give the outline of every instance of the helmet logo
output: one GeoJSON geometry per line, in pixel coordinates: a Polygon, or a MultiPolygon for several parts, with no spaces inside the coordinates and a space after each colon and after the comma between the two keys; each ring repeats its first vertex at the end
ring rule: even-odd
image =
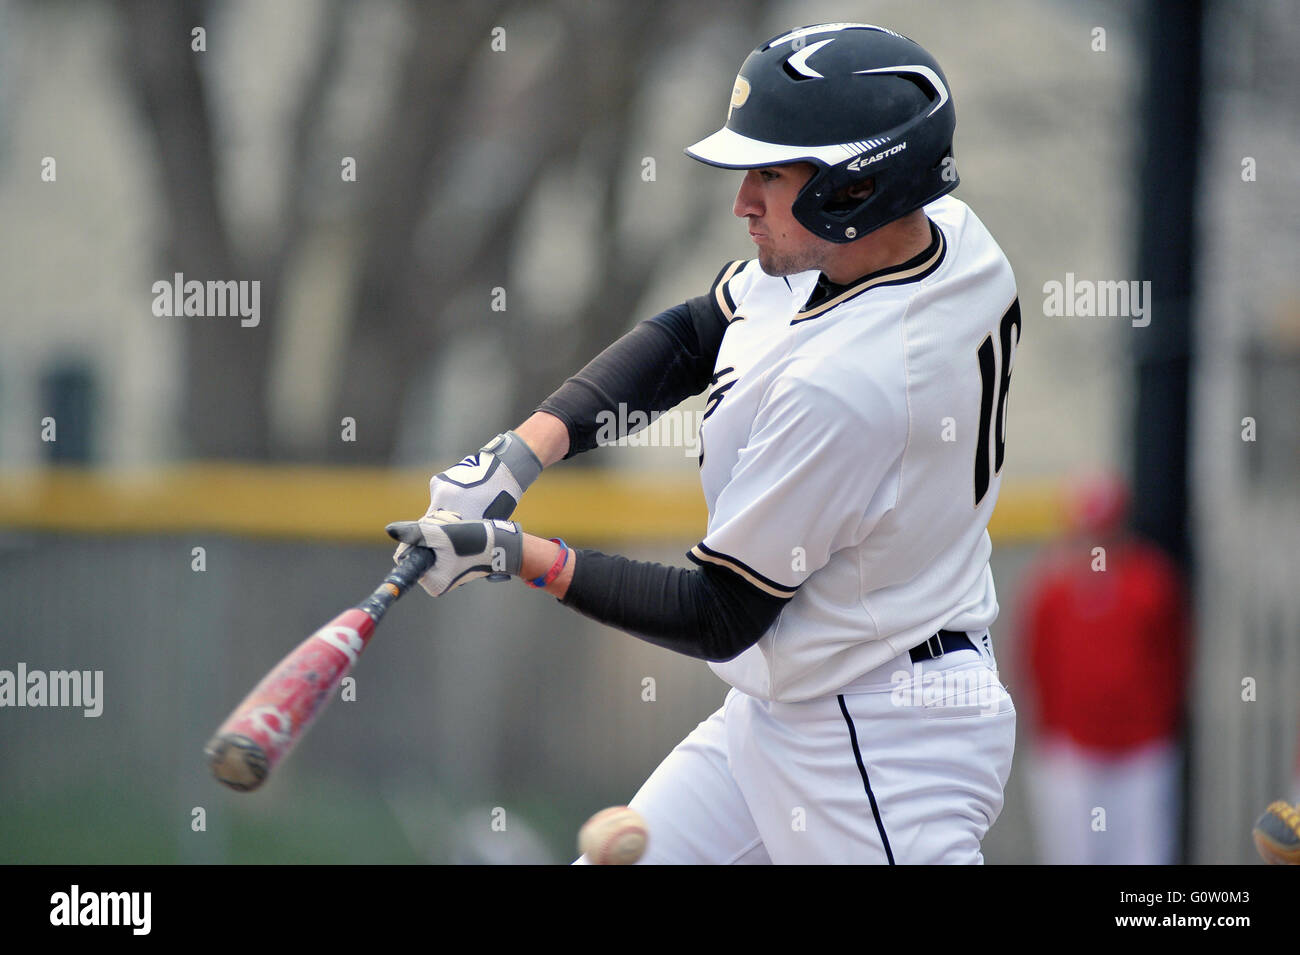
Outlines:
{"type": "Polygon", "coordinates": [[[885,74],[914,73],[924,78],[931,86],[939,97],[938,101],[926,115],[933,115],[949,101],[949,94],[945,84],[936,72],[928,66],[920,65],[902,65],[900,66],[855,71],[855,75],[870,74],[885,74]]]}
{"type": "Polygon", "coordinates": [[[731,111],[744,105],[750,95],[751,87],[749,81],[739,74],[736,78],[730,102],[730,107],[728,115],[729,120],[731,111]]]}
{"type": "Polygon", "coordinates": [[[800,28],[774,38],[769,42],[766,48],[769,49],[789,41],[798,41],[811,35],[830,32],[840,32],[847,29],[865,29],[885,33],[901,39],[907,39],[900,34],[886,28],[870,24],[855,22],[829,22],[800,28]]]}
{"type": "Polygon", "coordinates": [[[885,158],[896,154],[906,149],[907,145],[906,141],[901,143],[868,157],[858,157],[848,164],[846,168],[850,171],[857,172],[878,161],[885,158]]]}
{"type": "Polygon", "coordinates": [[[804,77],[813,78],[824,78],[822,74],[807,64],[807,60],[812,54],[833,41],[834,37],[806,46],[799,47],[796,39],[796,51],[788,58],[787,63],[791,68],[804,77]]]}

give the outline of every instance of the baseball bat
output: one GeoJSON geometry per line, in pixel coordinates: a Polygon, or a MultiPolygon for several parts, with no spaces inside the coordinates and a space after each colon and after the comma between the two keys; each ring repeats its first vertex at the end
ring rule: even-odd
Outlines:
{"type": "Polygon", "coordinates": [[[257,789],[299,741],[329,701],[335,689],[354,666],[387,609],[434,564],[435,552],[425,547],[412,547],[368,598],[336,617],[305,640],[264,677],[223,723],[204,749],[215,778],[241,793],[257,789]]]}

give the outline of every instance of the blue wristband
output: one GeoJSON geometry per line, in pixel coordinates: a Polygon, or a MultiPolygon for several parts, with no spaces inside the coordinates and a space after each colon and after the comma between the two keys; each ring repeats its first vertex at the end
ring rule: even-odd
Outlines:
{"type": "Polygon", "coordinates": [[[560,575],[567,563],[570,550],[568,546],[562,539],[552,537],[551,541],[560,545],[561,551],[547,573],[537,578],[527,581],[528,586],[539,589],[543,588],[551,583],[560,575]]]}

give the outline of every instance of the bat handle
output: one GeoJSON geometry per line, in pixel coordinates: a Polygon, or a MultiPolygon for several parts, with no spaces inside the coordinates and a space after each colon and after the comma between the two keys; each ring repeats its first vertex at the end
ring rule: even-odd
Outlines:
{"type": "Polygon", "coordinates": [[[435,563],[436,556],[434,550],[421,546],[412,546],[384,579],[372,594],[357,606],[377,623],[391,605],[422,577],[435,563]]]}

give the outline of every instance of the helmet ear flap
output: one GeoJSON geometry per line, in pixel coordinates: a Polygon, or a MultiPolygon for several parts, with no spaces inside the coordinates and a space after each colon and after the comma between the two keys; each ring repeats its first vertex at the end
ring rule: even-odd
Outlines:
{"type": "Polygon", "coordinates": [[[951,182],[954,188],[960,182],[957,170],[953,147],[951,142],[932,168],[932,171],[938,173],[940,179],[946,182],[951,182]]]}
{"type": "Polygon", "coordinates": [[[848,178],[844,169],[822,167],[814,174],[792,203],[791,212],[798,222],[815,235],[832,242],[841,243],[853,241],[866,233],[861,224],[867,211],[879,198],[875,176],[848,178]],[[866,195],[852,196],[849,191],[865,183],[870,184],[870,190],[866,195]]]}

